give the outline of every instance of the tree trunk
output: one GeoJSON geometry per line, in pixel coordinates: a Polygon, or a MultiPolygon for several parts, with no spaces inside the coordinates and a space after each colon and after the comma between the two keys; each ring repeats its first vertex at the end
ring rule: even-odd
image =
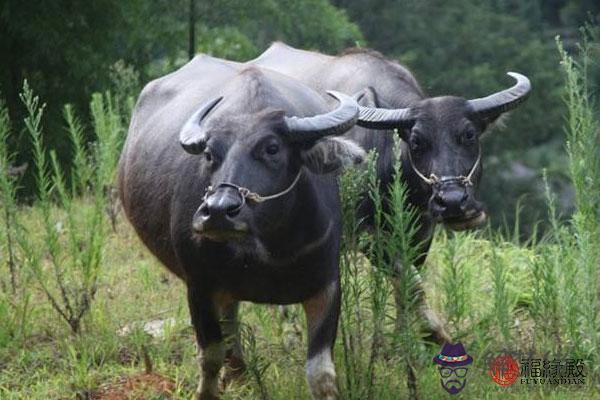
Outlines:
{"type": "Polygon", "coordinates": [[[189,7],[190,5],[189,12],[189,43],[188,52],[190,61],[194,56],[196,52],[196,34],[195,29],[196,21],[196,17],[195,0],[190,0],[189,7]]]}

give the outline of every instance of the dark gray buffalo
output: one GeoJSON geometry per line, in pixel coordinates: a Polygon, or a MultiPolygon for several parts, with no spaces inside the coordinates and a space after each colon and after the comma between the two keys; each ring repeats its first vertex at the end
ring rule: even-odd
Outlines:
{"type": "Polygon", "coordinates": [[[355,124],[359,112],[357,103],[347,95],[331,93],[340,102],[332,112],[322,96],[300,82],[272,71],[231,63],[205,56],[198,56],[181,69],[147,85],[138,100],[120,162],[119,179],[121,198],[127,216],[146,246],[173,272],[185,282],[191,316],[200,349],[201,376],[198,392],[199,399],[218,398],[218,376],[225,359],[234,372],[244,366],[238,340],[228,350],[224,344],[224,337],[238,335],[236,318],[239,301],[285,304],[302,302],[307,316],[309,334],[307,378],[315,399],[333,399],[337,394],[332,349],[336,333],[340,299],[338,269],[340,231],[340,207],[336,179],[332,172],[345,165],[360,162],[364,156],[362,149],[348,140],[330,137],[345,132],[355,124]]]}
{"type": "MultiPolygon", "coordinates": [[[[435,223],[439,221],[456,230],[473,228],[484,222],[486,217],[482,204],[476,199],[477,189],[482,173],[482,154],[479,139],[483,132],[502,114],[516,107],[526,99],[531,89],[530,81],[524,76],[516,73],[508,73],[517,80],[515,86],[486,97],[472,100],[451,96],[427,98],[413,76],[406,68],[374,51],[365,49],[352,49],[339,56],[332,56],[296,49],[281,43],[275,43],[260,56],[249,63],[274,70],[295,78],[318,90],[336,90],[349,94],[362,94],[358,126],[346,135],[367,150],[375,149],[379,155],[377,171],[384,190],[393,178],[393,131],[397,130],[401,140],[401,157],[403,178],[409,189],[409,200],[420,212],[420,231],[415,239],[415,244],[423,242],[422,257],[415,263],[417,267],[423,263],[430,245],[435,223]],[[374,130],[388,131],[387,135],[374,130]]],[[[420,288],[417,293],[422,297],[420,311],[426,322],[432,338],[438,342],[451,341],[439,320],[427,306],[420,288]]],[[[362,211],[367,219],[373,212],[371,205],[366,201],[362,211]]]]}

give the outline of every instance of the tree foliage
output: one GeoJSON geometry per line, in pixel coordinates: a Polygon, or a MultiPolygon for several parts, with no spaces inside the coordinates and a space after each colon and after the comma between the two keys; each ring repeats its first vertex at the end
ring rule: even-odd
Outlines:
{"type": "MultiPolygon", "coordinates": [[[[25,78],[48,105],[46,111],[47,143],[49,147],[55,148],[59,159],[64,160],[70,149],[70,143],[62,127],[62,103],[72,103],[79,115],[88,115],[83,120],[87,139],[92,138],[87,103],[92,93],[110,88],[115,82],[115,71],[129,75],[129,85],[139,88],[140,83],[132,82],[136,78],[144,82],[169,72],[187,61],[189,10],[190,0],[130,0],[126,1],[102,0],[91,2],[80,0],[58,0],[41,4],[6,0],[0,6],[0,69],[5,72],[0,77],[0,88],[17,131],[21,130],[26,112],[19,100],[18,94],[25,78]]],[[[299,46],[307,46],[330,51],[339,51],[362,39],[359,28],[348,20],[344,12],[335,8],[326,0],[312,0],[303,2],[264,0],[216,0],[212,1],[197,1],[197,51],[236,60],[246,59],[257,55],[274,40],[284,40],[299,46]]],[[[30,147],[27,136],[23,134],[16,138],[11,138],[11,148],[17,151],[19,162],[30,160],[30,147]]],[[[34,184],[30,176],[25,182],[28,187],[34,184]]]]}
{"type": "MultiPolygon", "coordinates": [[[[357,45],[372,47],[409,66],[430,96],[452,94],[471,98],[483,96],[512,84],[505,72],[514,70],[531,76],[534,89],[528,102],[510,117],[507,129],[495,131],[485,139],[486,169],[483,192],[495,221],[502,221],[501,212],[511,221],[517,198],[526,193],[536,192],[526,202],[534,211],[543,201],[541,167],[547,167],[551,184],[561,192],[560,212],[568,212],[570,204],[566,181],[563,123],[565,118],[560,71],[554,37],[560,34],[567,50],[573,50],[580,36],[578,27],[600,15],[600,3],[594,0],[536,0],[524,2],[517,0],[411,0],[395,1],[373,0],[203,0],[142,0],[116,1],[57,0],[41,4],[5,0],[0,6],[0,67],[4,72],[0,77],[0,88],[16,131],[21,131],[26,113],[17,96],[25,78],[47,103],[46,115],[47,145],[56,149],[59,159],[64,159],[71,146],[62,127],[61,104],[71,103],[82,118],[86,139],[92,138],[87,102],[92,93],[117,86],[117,98],[127,99],[141,88],[142,83],[171,71],[187,62],[190,42],[197,51],[228,59],[242,61],[258,56],[273,40],[282,40],[294,46],[332,53],[357,45]],[[190,8],[195,8],[195,41],[190,41],[190,8]]],[[[17,153],[16,164],[31,158],[27,135],[8,138],[10,150],[17,153]]],[[[595,94],[600,80],[600,67],[592,63],[589,68],[592,79],[590,93],[595,94]]],[[[530,223],[543,214],[525,212],[524,224],[530,223]]],[[[32,177],[26,177],[24,185],[33,186],[32,177]]],[[[600,35],[595,34],[592,41],[598,41],[600,35]]]]}

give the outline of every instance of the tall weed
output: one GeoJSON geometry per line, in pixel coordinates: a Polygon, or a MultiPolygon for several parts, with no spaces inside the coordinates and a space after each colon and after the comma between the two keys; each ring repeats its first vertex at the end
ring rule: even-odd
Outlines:
{"type": "Polygon", "coordinates": [[[373,174],[374,155],[370,154],[367,169],[350,169],[340,178],[343,226],[340,262],[342,299],[341,306],[340,327],[342,343],[342,352],[344,371],[344,396],[350,399],[365,399],[375,383],[369,380],[373,377],[367,370],[371,356],[367,355],[373,350],[363,338],[368,337],[372,340],[379,334],[370,330],[371,324],[367,298],[368,290],[365,268],[366,261],[361,252],[361,224],[358,213],[359,205],[364,198],[364,193],[369,181],[369,174],[373,174]]]}
{"type": "Polygon", "coordinates": [[[18,237],[23,234],[23,228],[20,218],[20,211],[17,202],[17,195],[19,179],[25,171],[27,164],[19,167],[14,167],[15,155],[9,150],[9,141],[11,130],[8,112],[4,102],[0,101],[0,254],[0,318],[3,322],[0,327],[0,347],[16,336],[24,336],[30,310],[30,303],[29,276],[23,269],[23,259],[18,246],[18,237]]]}
{"type": "Polygon", "coordinates": [[[375,155],[371,153],[366,169],[348,171],[341,179],[342,195],[343,234],[341,260],[342,288],[342,306],[341,327],[346,388],[345,393],[346,398],[367,399],[378,398],[383,386],[377,383],[376,363],[382,356],[388,338],[396,361],[404,365],[407,379],[407,388],[411,398],[417,398],[418,384],[416,371],[420,357],[420,326],[417,311],[421,297],[420,277],[413,264],[420,255],[419,247],[415,245],[415,238],[418,228],[416,211],[408,205],[406,184],[401,180],[400,162],[396,164],[395,179],[389,187],[389,197],[383,198],[375,170],[375,155]],[[359,204],[366,200],[371,201],[373,208],[373,230],[368,234],[362,234],[362,222],[358,217],[359,204]],[[388,300],[393,291],[396,308],[393,333],[386,330],[388,300]],[[365,271],[367,261],[363,255],[365,249],[372,266],[371,270],[365,271]]]}
{"type": "Polygon", "coordinates": [[[575,342],[582,345],[583,354],[588,354],[597,363],[596,351],[600,346],[600,336],[598,331],[600,299],[600,159],[598,153],[600,146],[600,124],[597,112],[597,104],[593,99],[589,85],[590,79],[588,73],[592,58],[593,45],[591,41],[594,32],[591,27],[582,28],[583,40],[579,47],[579,53],[577,59],[567,53],[558,39],[557,42],[566,83],[567,123],[566,127],[567,141],[566,147],[569,158],[569,169],[575,192],[576,210],[572,218],[572,231],[573,243],[570,250],[572,255],[570,263],[574,282],[566,282],[577,289],[573,300],[580,305],[576,323],[581,331],[582,337],[572,337],[575,342]]]}
{"type": "MultiPolygon", "coordinates": [[[[396,306],[396,327],[394,335],[394,349],[396,353],[401,355],[401,361],[405,364],[407,379],[407,386],[410,398],[418,398],[417,363],[419,358],[420,338],[421,327],[417,312],[422,295],[421,278],[413,264],[421,254],[419,243],[414,242],[419,229],[417,211],[408,203],[408,188],[402,178],[401,163],[397,162],[395,166],[395,178],[390,188],[390,213],[384,213],[385,226],[390,231],[383,237],[389,264],[386,269],[395,272],[392,281],[396,306]]],[[[396,154],[401,154],[398,144],[396,154]]]]}
{"type": "Polygon", "coordinates": [[[80,333],[83,317],[89,312],[97,292],[103,254],[107,236],[105,212],[113,194],[110,189],[114,178],[123,128],[119,115],[113,110],[110,95],[94,95],[91,103],[96,139],[95,145],[86,149],[83,142],[82,128],[70,106],[66,106],[64,114],[68,132],[73,148],[73,165],[71,169],[71,189],[68,185],[64,170],[53,151],[47,153],[44,144],[41,123],[44,107],[25,81],[21,98],[28,112],[25,124],[32,140],[33,154],[38,192],[36,206],[40,211],[42,230],[42,244],[38,244],[30,237],[22,236],[19,242],[27,257],[29,267],[51,306],[68,325],[73,333],[80,333]]]}

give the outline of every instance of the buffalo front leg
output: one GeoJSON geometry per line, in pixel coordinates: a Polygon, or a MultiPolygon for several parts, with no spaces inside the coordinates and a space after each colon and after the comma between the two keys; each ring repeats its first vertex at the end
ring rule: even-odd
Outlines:
{"type": "Polygon", "coordinates": [[[225,348],[219,323],[218,314],[214,302],[208,297],[200,293],[191,284],[188,288],[188,300],[192,322],[194,327],[199,348],[200,379],[196,395],[197,400],[217,400],[219,396],[218,383],[219,385],[219,374],[225,358],[225,348]]]}
{"type": "Polygon", "coordinates": [[[239,302],[233,302],[223,307],[221,322],[222,330],[226,345],[226,351],[225,360],[227,369],[224,378],[224,384],[226,384],[233,380],[238,378],[243,374],[246,369],[246,366],[243,357],[241,342],[238,316],[239,302]]]}
{"type": "Polygon", "coordinates": [[[333,363],[333,347],[337,331],[337,327],[340,308],[340,292],[339,283],[337,280],[330,283],[322,290],[314,296],[303,303],[307,319],[308,331],[308,358],[306,366],[306,376],[314,400],[335,400],[338,394],[336,383],[335,367],[333,363]]]}

